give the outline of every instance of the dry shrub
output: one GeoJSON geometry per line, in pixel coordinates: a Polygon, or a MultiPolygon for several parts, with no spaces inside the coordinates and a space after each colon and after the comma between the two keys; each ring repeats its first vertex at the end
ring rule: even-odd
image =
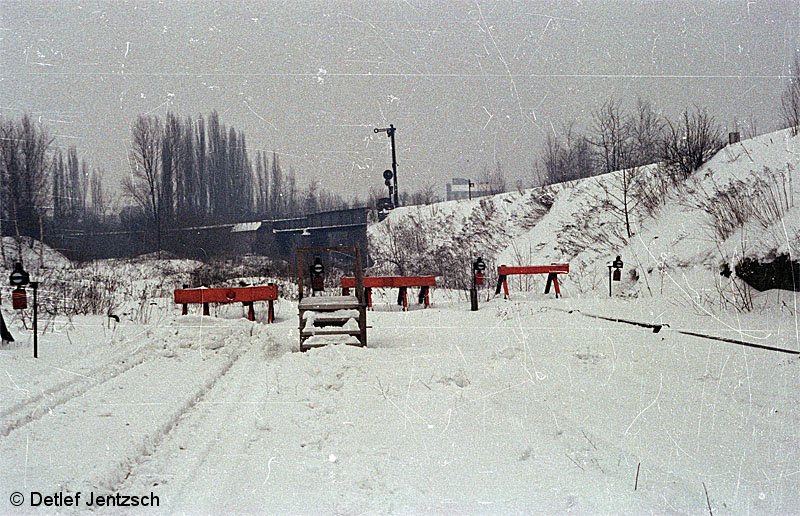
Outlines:
{"type": "Polygon", "coordinates": [[[195,269],[189,276],[190,287],[207,286],[227,286],[233,280],[240,278],[268,277],[292,280],[294,273],[287,264],[276,262],[266,257],[254,256],[246,256],[230,259],[212,260],[195,269]]]}
{"type": "Polygon", "coordinates": [[[791,165],[787,165],[787,171],[775,171],[765,166],[761,174],[752,173],[752,180],[746,181],[739,180],[733,181],[723,188],[715,186],[713,192],[704,194],[697,206],[710,215],[712,228],[719,241],[724,241],[739,228],[753,220],[766,229],[782,218],[794,204],[792,190],[791,165]]]}
{"type": "MultiPolygon", "coordinates": [[[[437,283],[440,287],[456,289],[467,289],[471,287],[471,263],[482,256],[487,266],[486,285],[496,280],[496,265],[493,257],[510,243],[505,219],[498,216],[497,198],[483,198],[468,212],[445,212],[434,206],[424,219],[413,213],[397,220],[387,219],[375,227],[375,236],[370,243],[370,254],[376,265],[370,269],[370,274],[434,275],[438,277],[437,283]]],[[[548,212],[554,201],[556,189],[548,187],[529,192],[524,200],[525,214],[520,226],[524,228],[533,226],[548,212]]]]}
{"type": "Polygon", "coordinates": [[[661,165],[660,166],[643,170],[640,176],[635,189],[634,195],[638,201],[638,206],[645,215],[652,217],[656,215],[661,207],[665,204],[670,197],[670,195],[680,188],[684,181],[684,177],[673,168],[661,165]]]}

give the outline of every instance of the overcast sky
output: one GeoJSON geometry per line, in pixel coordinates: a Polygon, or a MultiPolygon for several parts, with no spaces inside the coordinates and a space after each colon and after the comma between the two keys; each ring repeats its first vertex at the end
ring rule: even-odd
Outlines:
{"type": "Polygon", "coordinates": [[[128,166],[126,156],[132,120],[141,112],[163,116],[169,109],[182,117],[218,110],[222,122],[245,132],[252,159],[257,149],[279,152],[283,164],[294,168],[302,185],[313,177],[346,197],[384,183],[380,173],[391,165],[387,137],[373,133],[373,127],[397,126],[398,182],[402,191],[433,181],[441,194],[450,177],[477,177],[483,167],[501,163],[510,182],[529,178],[546,132],[558,131],[568,120],[588,125],[592,112],[613,94],[631,107],[639,95],[671,117],[692,104],[706,107],[725,128],[754,116],[760,133],[778,127],[780,97],[793,58],[800,50],[800,0],[740,1],[523,1],[455,2],[403,0],[258,2],[249,0],[209,1],[48,2],[0,0],[0,115],[18,119],[25,111],[41,118],[61,147],[77,146],[82,156],[108,171],[108,186],[116,186],[128,166]]]}

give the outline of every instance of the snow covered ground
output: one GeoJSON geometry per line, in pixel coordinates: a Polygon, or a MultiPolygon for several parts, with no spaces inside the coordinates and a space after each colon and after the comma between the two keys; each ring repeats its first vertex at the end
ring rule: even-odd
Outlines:
{"type": "Polygon", "coordinates": [[[54,493],[157,495],[160,513],[349,513],[706,513],[705,485],[714,514],[792,514],[800,512],[800,451],[798,444],[800,359],[792,355],[678,334],[680,329],[799,350],[794,317],[749,315],[726,321],[688,314],[674,306],[628,301],[550,299],[537,295],[483,303],[476,313],[455,293],[437,291],[432,309],[400,312],[379,295],[375,312],[369,312],[369,348],[335,346],[293,354],[298,344],[296,305],[282,300],[277,307],[277,325],[242,320],[240,307],[225,307],[216,317],[180,316],[172,306],[148,325],[88,317],[55,325],[40,341],[40,359],[31,358],[28,333],[14,327],[19,342],[0,352],[0,450],[4,513],[72,512],[73,508],[14,508],[6,501],[12,491],[54,493]],[[590,318],[583,313],[670,325],[657,333],[645,328],[590,318]]]}
{"type": "MultiPolygon", "coordinates": [[[[149,259],[101,261],[78,268],[44,247],[23,248],[26,266],[43,279],[39,358],[33,359],[29,315],[12,312],[4,286],[0,308],[17,342],[0,346],[0,514],[82,513],[91,495],[157,496],[158,508],[94,507],[96,513],[445,514],[577,513],[800,514],[800,335],[796,292],[738,290],[741,280],[720,276],[719,265],[745,257],[797,256],[800,139],[776,132],[726,148],[653,213],[635,212],[633,239],[621,239],[618,225],[598,206],[598,179],[476,200],[400,209],[369,229],[371,251],[380,261],[372,271],[397,272],[387,260],[401,253],[406,273],[433,273],[412,267],[438,267],[455,271],[445,281],[468,278],[469,262],[479,253],[493,266],[570,262],[561,300],[541,294],[544,277],[513,277],[510,300],[492,297],[494,285],[486,281],[479,312],[471,312],[463,290],[434,289],[431,308],[402,312],[392,303],[397,291],[374,291],[375,310],[368,313],[368,347],[332,346],[299,353],[298,310],[285,283],[276,306],[276,324],[266,325],[266,306],[256,306],[256,322],[244,320],[242,306],[214,307],[211,317],[200,317],[198,306],[184,317],[169,296],[201,265],[192,261],[149,259]],[[766,224],[755,214],[724,235],[717,235],[704,202],[722,195],[751,196],[766,167],[781,176],[787,207],[766,224]],[[627,263],[613,299],[608,299],[606,261],[621,253],[627,263]],[[72,297],[81,294],[81,303],[100,315],[50,315],[76,312],[72,297]],[[62,505],[30,506],[37,494],[61,497],[62,505]],[[408,218],[418,238],[394,245],[408,218]],[[82,495],[79,507],[63,506],[64,495],[82,495]]],[[[4,241],[4,249],[13,256],[15,243],[4,241]]],[[[247,276],[247,283],[269,280],[247,276]]]]}

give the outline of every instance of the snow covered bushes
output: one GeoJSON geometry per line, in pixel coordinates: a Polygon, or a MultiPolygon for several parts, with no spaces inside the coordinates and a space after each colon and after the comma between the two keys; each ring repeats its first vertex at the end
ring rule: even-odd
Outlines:
{"type": "Polygon", "coordinates": [[[722,261],[721,271],[715,282],[715,289],[720,306],[742,312],[748,312],[756,309],[752,286],[761,291],[776,288],[793,289],[791,274],[794,265],[787,259],[788,266],[773,265],[780,241],[791,248],[792,237],[787,232],[786,222],[790,219],[789,213],[794,207],[794,196],[792,178],[794,168],[790,162],[784,168],[772,168],[766,165],[759,171],[752,170],[737,177],[727,177],[719,175],[723,185],[719,183],[710,169],[704,177],[695,179],[687,183],[687,187],[693,194],[689,204],[707,214],[705,224],[712,236],[716,251],[712,254],[722,261]]]}
{"type": "Polygon", "coordinates": [[[643,213],[650,217],[655,217],[659,209],[668,201],[670,194],[676,190],[683,182],[683,177],[673,169],[662,164],[656,166],[646,167],[641,171],[635,195],[643,213]]]}
{"type": "Polygon", "coordinates": [[[785,170],[774,170],[765,166],[760,174],[754,172],[744,180],[733,180],[724,187],[714,186],[714,190],[700,198],[699,207],[711,216],[711,224],[717,238],[722,242],[732,235],[734,231],[751,221],[757,222],[763,229],[767,229],[775,223],[783,218],[785,214],[794,204],[791,173],[794,168],[788,163],[785,170]]]}
{"type": "Polygon", "coordinates": [[[105,278],[95,277],[88,280],[75,280],[53,279],[47,283],[47,295],[43,297],[42,307],[46,313],[52,316],[61,315],[71,316],[80,315],[104,315],[109,316],[115,314],[120,305],[115,294],[122,286],[120,279],[109,276],[105,278]]]}
{"type": "MultiPolygon", "coordinates": [[[[517,193],[510,193],[469,201],[453,201],[436,205],[396,209],[386,220],[369,227],[370,256],[375,264],[368,274],[437,275],[437,285],[444,288],[466,289],[471,286],[470,265],[478,256],[483,257],[487,265],[487,273],[495,269],[494,256],[509,245],[515,231],[532,227],[549,211],[554,202],[556,192],[564,187],[560,185],[517,193]]],[[[485,281],[491,282],[494,278],[488,273],[485,281]]]]}
{"type": "Polygon", "coordinates": [[[293,272],[285,265],[279,265],[269,258],[254,256],[244,256],[226,260],[214,260],[198,265],[190,274],[189,287],[197,287],[202,285],[211,286],[233,286],[227,284],[234,280],[238,281],[244,278],[279,277],[289,279],[293,279],[293,272]]]}

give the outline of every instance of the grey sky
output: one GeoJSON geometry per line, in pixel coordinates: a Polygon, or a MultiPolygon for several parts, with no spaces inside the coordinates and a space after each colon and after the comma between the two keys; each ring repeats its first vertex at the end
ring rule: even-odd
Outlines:
{"type": "Polygon", "coordinates": [[[441,193],[447,178],[478,175],[483,167],[500,161],[510,182],[528,178],[545,134],[572,119],[587,125],[592,111],[613,94],[631,106],[639,95],[672,116],[693,103],[707,107],[723,125],[756,117],[760,133],[777,127],[780,97],[791,60],[800,46],[800,1],[692,1],[474,2],[392,1],[256,2],[251,0],[174,2],[55,2],[0,2],[0,115],[16,118],[26,111],[42,118],[61,146],[76,145],[83,157],[108,170],[110,187],[127,171],[126,153],[131,123],[138,113],[200,115],[217,108],[224,124],[245,131],[251,158],[257,149],[279,152],[283,165],[294,167],[302,185],[312,176],[341,194],[382,186],[381,172],[390,164],[387,137],[371,130],[393,123],[397,130],[400,189],[433,181],[441,193]]]}

